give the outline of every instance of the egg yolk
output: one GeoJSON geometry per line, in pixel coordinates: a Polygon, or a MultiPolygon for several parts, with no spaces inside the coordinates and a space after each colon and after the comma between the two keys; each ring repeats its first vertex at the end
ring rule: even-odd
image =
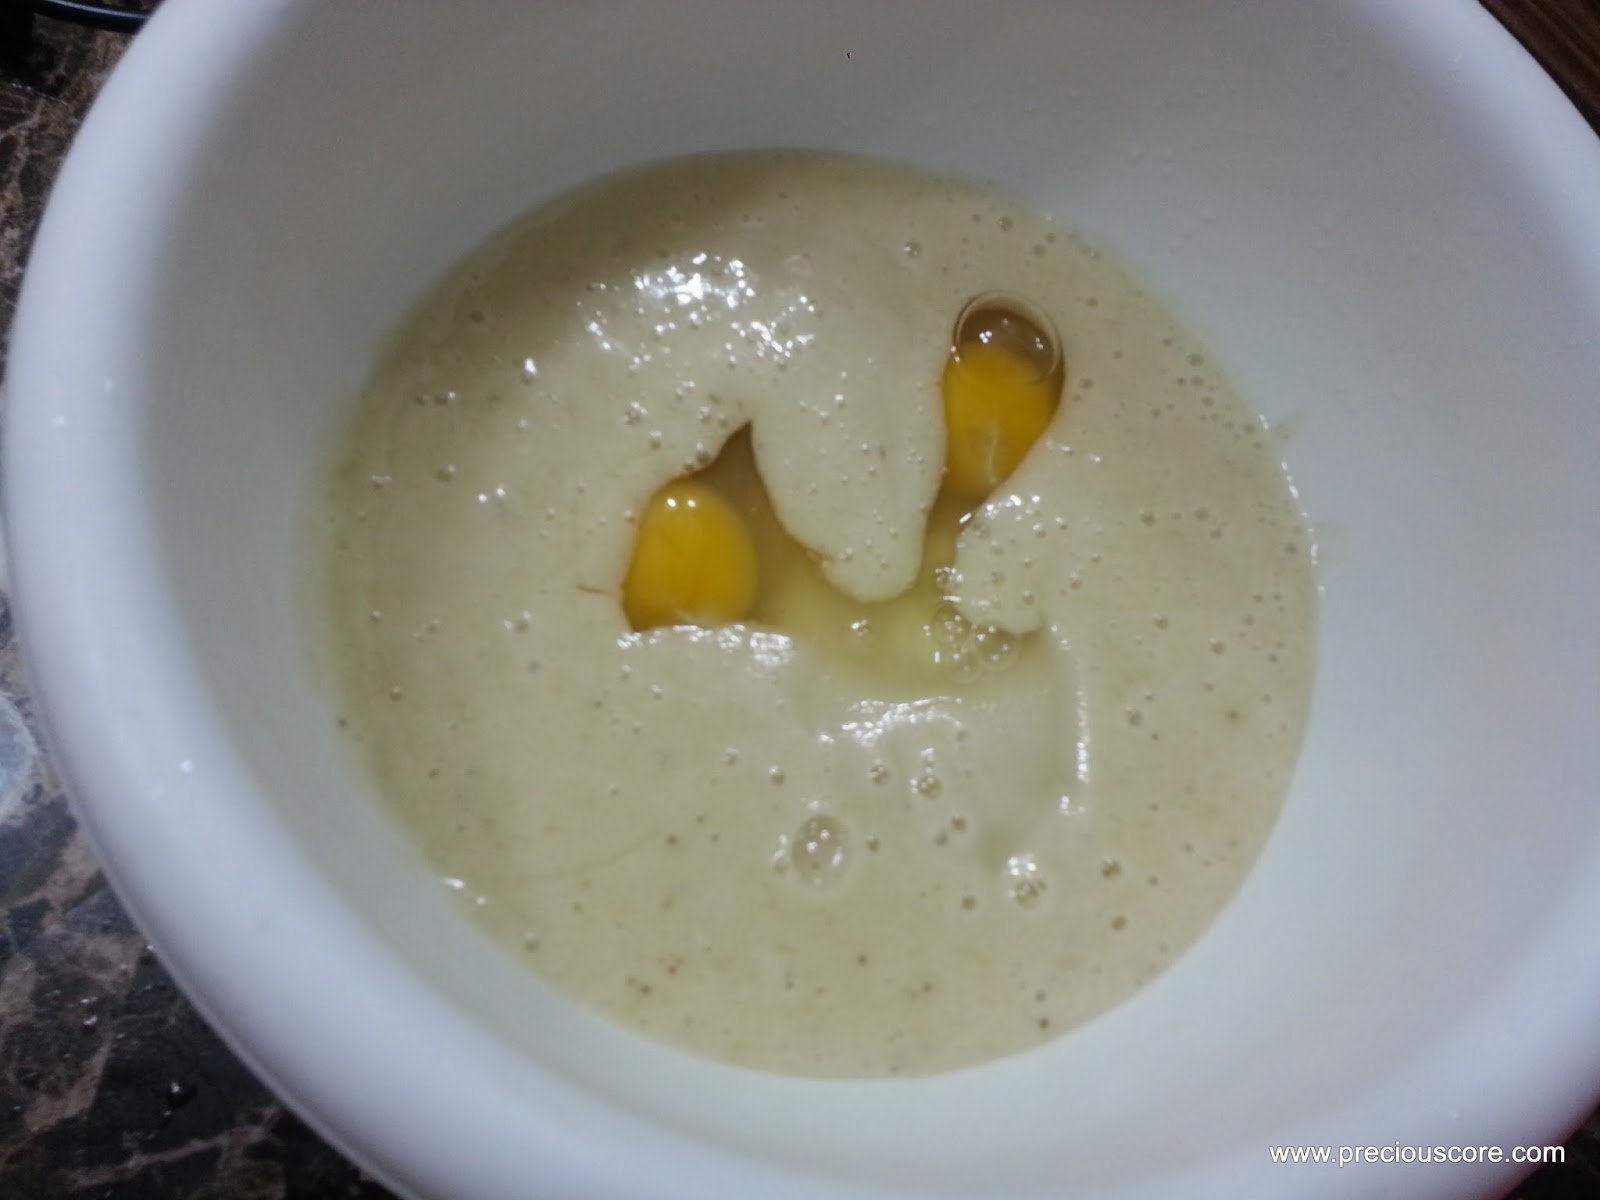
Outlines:
{"type": "Polygon", "coordinates": [[[981,499],[1007,478],[1046,429],[1059,405],[1063,380],[1059,349],[1051,334],[1023,315],[999,309],[984,309],[966,314],[957,326],[955,344],[943,374],[942,389],[947,438],[945,488],[952,494],[967,499],[981,499]]]}
{"type": "Polygon", "coordinates": [[[674,625],[714,626],[744,619],[755,602],[757,583],[756,550],[742,517],[720,494],[703,484],[687,479],[668,483],[652,497],[639,521],[633,555],[623,589],[624,610],[635,630],[674,625]]]}

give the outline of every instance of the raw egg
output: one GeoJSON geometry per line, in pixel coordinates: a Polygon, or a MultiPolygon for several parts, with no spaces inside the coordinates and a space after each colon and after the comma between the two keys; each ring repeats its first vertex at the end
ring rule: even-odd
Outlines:
{"type": "Polygon", "coordinates": [[[1015,470],[1051,421],[1059,405],[1066,373],[1059,341],[1048,319],[1019,299],[989,292],[972,300],[958,317],[942,382],[943,403],[947,437],[945,487],[951,494],[970,500],[982,499],[1015,470]]]}
{"type": "Polygon", "coordinates": [[[690,478],[665,484],[651,499],[640,518],[633,554],[623,588],[624,610],[635,630],[674,625],[714,626],[742,620],[754,604],[757,587],[757,558],[750,534],[738,511],[715,490],[690,478]]]}

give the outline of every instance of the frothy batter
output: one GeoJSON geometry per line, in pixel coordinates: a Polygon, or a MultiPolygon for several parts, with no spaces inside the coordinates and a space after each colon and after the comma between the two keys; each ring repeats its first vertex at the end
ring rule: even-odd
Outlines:
{"type": "Polygon", "coordinates": [[[680,161],[601,182],[543,209],[479,251],[429,295],[380,364],[343,448],[327,511],[332,614],[345,717],[391,808],[483,924],[557,989],[652,1037],[753,1068],[833,1077],[932,1072],[1022,1051],[1127,998],[1198,936],[1243,879],[1281,805],[1302,733],[1310,684],[1314,591],[1306,532],[1264,426],[1166,309],[1109,259],[1002,193],[888,164],[817,154],[745,154],[680,161]],[[1042,438],[942,552],[924,537],[945,462],[940,387],[954,316],[973,295],[999,288],[1028,297],[1061,331],[1068,393],[1042,438]],[[662,484],[716,463],[704,477],[738,497],[758,536],[761,598],[749,623],[634,632],[620,600],[642,507],[662,484]]]}

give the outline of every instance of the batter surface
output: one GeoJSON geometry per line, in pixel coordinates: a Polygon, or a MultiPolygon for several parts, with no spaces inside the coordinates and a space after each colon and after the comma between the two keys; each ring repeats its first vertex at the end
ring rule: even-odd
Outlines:
{"type": "Polygon", "coordinates": [[[473,255],[425,300],[380,362],[341,451],[322,531],[344,720],[392,810],[477,919],[556,988],[647,1036],[751,1067],[822,1077],[948,1070],[1028,1048],[1113,1006],[1161,970],[1205,929],[1249,869],[1283,801],[1302,733],[1312,669],[1314,590],[1309,540],[1269,434],[1173,316],[1110,259],[1007,195],[873,160],[786,152],[679,160],[594,184],[538,212],[473,255]],[[1026,297],[1054,320],[1066,352],[1066,394],[1043,438],[946,546],[925,535],[945,456],[939,388],[955,316],[973,295],[998,288],[1026,297]],[[762,589],[752,621],[718,628],[631,630],[619,599],[641,508],[665,482],[711,465],[704,477],[738,499],[756,537],[762,589]]]}

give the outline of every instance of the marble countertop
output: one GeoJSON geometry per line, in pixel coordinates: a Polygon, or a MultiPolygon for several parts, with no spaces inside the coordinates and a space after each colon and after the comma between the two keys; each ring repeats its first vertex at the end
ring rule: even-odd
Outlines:
{"type": "MultiPolygon", "coordinates": [[[[110,891],[33,741],[29,701],[16,656],[9,611],[0,600],[0,1197],[23,1200],[376,1200],[391,1195],[342,1159],[281,1105],[216,1038],[176,988],[110,891]]],[[[0,12],[0,329],[9,327],[26,249],[66,145],[126,39],[24,14],[29,5],[8,0],[0,12]]],[[[1600,0],[1484,0],[1555,76],[1592,124],[1600,130],[1600,0]]],[[[1513,1193],[1513,1200],[1593,1200],[1600,1195],[1600,1112],[1568,1141],[1566,1164],[1542,1168],[1513,1193]]]]}

